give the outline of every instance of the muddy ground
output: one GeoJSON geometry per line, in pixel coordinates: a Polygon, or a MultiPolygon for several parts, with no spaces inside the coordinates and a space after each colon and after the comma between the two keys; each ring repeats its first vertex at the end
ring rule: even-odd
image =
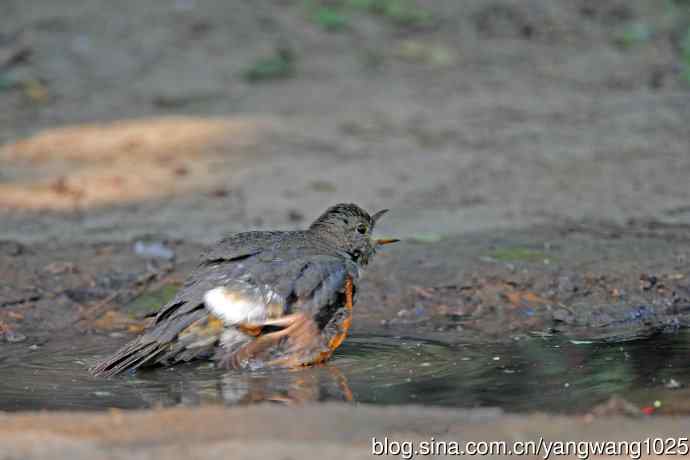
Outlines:
{"type": "MultiPolygon", "coordinates": [[[[690,86],[683,74],[683,41],[690,19],[685,2],[625,1],[420,1],[397,10],[341,9],[338,2],[191,0],[103,2],[5,0],[0,29],[0,346],[4,353],[15,353],[58,336],[96,335],[113,349],[145,325],[144,310],[131,311],[132,298],[180,283],[202,249],[225,233],[253,228],[300,228],[334,202],[354,201],[370,209],[391,208],[379,231],[405,240],[381,254],[372,266],[357,307],[353,332],[413,333],[425,337],[481,343],[512,340],[528,334],[562,334],[571,338],[624,340],[687,327],[690,309],[690,86]],[[144,258],[133,250],[135,242],[165,243],[175,254],[174,260],[144,258]]],[[[2,431],[20,448],[33,434],[2,431]]],[[[355,411],[342,415],[345,430],[363,416],[355,411]]],[[[545,422],[527,417],[519,421],[541,431],[545,422]]],[[[259,417],[258,413],[235,410],[228,417],[259,417]]],[[[320,418],[342,409],[323,406],[320,418]]],[[[268,437],[282,425],[278,422],[265,428],[268,437]]],[[[204,417],[203,412],[187,409],[190,417],[204,417]]],[[[309,459],[307,448],[293,455],[309,459]]]]}
{"type": "MultiPolygon", "coordinates": [[[[690,250],[685,228],[648,229],[633,231],[616,227],[573,226],[558,228],[534,227],[527,232],[518,230],[449,237],[436,242],[403,242],[393,249],[381,252],[368,269],[354,318],[353,333],[383,333],[442,338],[444,342],[498,342],[515,340],[527,334],[563,334],[578,339],[623,340],[677,330],[690,324],[690,250]]],[[[0,243],[1,303],[0,317],[6,342],[40,341],[55,334],[83,334],[112,331],[138,333],[147,323],[149,314],[174,293],[197,263],[198,256],[207,246],[181,241],[138,240],[141,246],[169,250],[174,259],[162,260],[137,251],[136,243],[96,243],[84,244],[53,242],[25,244],[8,241],[0,243]]]]}
{"type": "Polygon", "coordinates": [[[680,41],[689,21],[683,9],[660,8],[655,1],[607,2],[419,1],[431,19],[402,25],[389,17],[355,10],[342,31],[326,31],[303,1],[244,2],[212,1],[119,2],[115,13],[108,2],[46,1],[5,1],[2,25],[5,89],[0,91],[2,156],[0,205],[12,211],[3,213],[3,236],[16,239],[123,240],[139,233],[163,233],[171,237],[210,242],[226,232],[255,227],[297,227],[336,201],[355,201],[368,208],[392,208],[385,230],[407,236],[422,233],[445,234],[576,220],[689,222],[688,82],[683,79],[680,41]],[[296,57],[284,79],[249,81],[245,75],[286,45],[296,57]],[[642,23],[649,33],[634,34],[642,23]]]}
{"type": "MultiPolygon", "coordinates": [[[[522,417],[507,415],[492,409],[453,411],[410,406],[406,407],[381,408],[323,405],[292,409],[288,414],[285,408],[267,406],[235,409],[203,408],[192,413],[178,409],[143,412],[114,412],[107,414],[70,416],[63,414],[20,415],[14,417],[0,416],[3,427],[0,440],[10,446],[4,449],[4,459],[24,458],[53,459],[58,451],[62,458],[116,459],[123,458],[145,459],[154,458],[186,459],[191,458],[313,458],[356,459],[372,458],[372,439],[414,442],[437,440],[460,443],[484,440],[516,441],[559,440],[567,441],[600,440],[603,431],[611,441],[642,440],[648,437],[688,436],[688,419],[660,419],[652,426],[643,420],[626,418],[595,419],[591,417],[570,418],[541,415],[522,417]],[[269,423],[286,416],[299,417],[301,426],[269,423]],[[88,425],[79,419],[88,416],[88,425]],[[166,430],[154,428],[164,423],[166,430]]],[[[526,458],[543,458],[542,452],[526,458]]],[[[500,455],[488,455],[489,458],[506,458],[500,455]]]]}

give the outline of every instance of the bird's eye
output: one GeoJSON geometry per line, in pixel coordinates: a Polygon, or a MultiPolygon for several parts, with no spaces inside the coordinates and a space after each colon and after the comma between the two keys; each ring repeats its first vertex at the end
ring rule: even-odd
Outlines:
{"type": "Polygon", "coordinates": [[[362,234],[366,234],[368,230],[368,228],[366,224],[361,223],[359,224],[358,224],[356,229],[358,233],[362,234]]]}

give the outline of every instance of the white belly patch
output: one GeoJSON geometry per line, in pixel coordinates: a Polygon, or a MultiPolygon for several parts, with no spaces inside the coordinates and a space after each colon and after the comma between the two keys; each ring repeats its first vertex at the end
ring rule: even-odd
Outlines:
{"type": "Polygon", "coordinates": [[[225,287],[216,287],[206,292],[204,296],[205,305],[208,310],[223,321],[227,326],[243,323],[250,323],[259,324],[267,321],[274,311],[278,309],[282,310],[281,297],[267,287],[261,288],[241,282],[231,288],[225,287]]]}

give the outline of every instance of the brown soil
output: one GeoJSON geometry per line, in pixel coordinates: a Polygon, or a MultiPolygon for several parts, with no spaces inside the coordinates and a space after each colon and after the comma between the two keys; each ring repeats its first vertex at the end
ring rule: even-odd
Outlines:
{"type": "Polygon", "coordinates": [[[422,2],[434,19],[430,25],[406,28],[369,13],[354,14],[346,31],[329,33],[311,20],[303,2],[257,0],[250,8],[240,2],[118,2],[116,14],[110,2],[41,2],[29,8],[22,0],[6,1],[3,51],[14,57],[7,73],[25,84],[0,92],[2,157],[0,206],[13,211],[3,213],[2,235],[20,239],[125,239],[144,231],[209,242],[224,233],[254,227],[295,227],[335,201],[353,200],[370,208],[393,208],[384,230],[406,236],[430,232],[444,234],[557,221],[567,218],[607,220],[651,219],[687,223],[690,169],[687,85],[679,74],[678,34],[687,18],[648,1],[598,3],[587,1],[422,2]],[[270,56],[277,43],[289,44],[297,56],[293,78],[253,83],[242,75],[260,56],[270,56]],[[626,46],[620,37],[638,22],[654,31],[649,38],[626,46]]]}
{"type": "MultiPolygon", "coordinates": [[[[599,418],[593,415],[571,418],[537,415],[522,417],[503,415],[497,410],[480,410],[450,411],[417,407],[397,408],[352,407],[328,405],[290,409],[268,406],[228,409],[209,407],[195,410],[181,409],[123,413],[118,411],[100,415],[78,414],[69,415],[55,414],[1,416],[0,440],[5,458],[88,458],[92,459],[109,458],[234,458],[249,459],[269,457],[286,458],[371,458],[372,438],[379,440],[421,442],[433,439],[461,443],[486,440],[519,441],[537,441],[541,435],[546,442],[561,441],[632,441],[655,437],[686,436],[690,423],[686,418],[657,419],[653,425],[644,420],[618,417],[599,418]],[[295,424],[275,423],[288,417],[299,420],[299,428],[295,424]]],[[[528,458],[541,458],[541,453],[528,458]]],[[[498,458],[503,456],[493,455],[488,458],[498,458]]]]}

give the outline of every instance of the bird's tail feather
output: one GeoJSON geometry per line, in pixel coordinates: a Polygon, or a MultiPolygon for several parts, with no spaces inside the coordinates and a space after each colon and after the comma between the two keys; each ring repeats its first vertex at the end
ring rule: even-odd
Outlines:
{"type": "Polygon", "coordinates": [[[91,374],[98,376],[110,377],[125,371],[134,370],[156,359],[157,356],[166,351],[165,347],[161,343],[153,341],[144,341],[140,337],[125,345],[113,355],[102,361],[90,369],[91,374]]]}

